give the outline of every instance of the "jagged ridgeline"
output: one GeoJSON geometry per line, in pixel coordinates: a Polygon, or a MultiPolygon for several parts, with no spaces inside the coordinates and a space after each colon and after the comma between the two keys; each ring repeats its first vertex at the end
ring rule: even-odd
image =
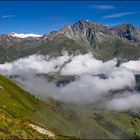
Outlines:
{"type": "Polygon", "coordinates": [[[33,54],[37,53],[42,54],[48,54],[51,56],[58,56],[62,54],[62,51],[67,51],[70,53],[74,54],[81,53],[83,54],[88,52],[91,51],[97,59],[108,60],[114,58],[112,57],[117,57],[125,61],[125,60],[134,59],[132,60],[139,58],[140,54],[140,30],[134,27],[130,24],[124,24],[116,27],[110,28],[108,28],[105,26],[84,20],[81,20],[71,26],[66,26],[58,31],[52,32],[51,32],[40,37],[34,37],[20,38],[13,35],[15,34],[4,35],[0,35],[0,62],[2,63],[6,61],[11,61],[33,54]]]}

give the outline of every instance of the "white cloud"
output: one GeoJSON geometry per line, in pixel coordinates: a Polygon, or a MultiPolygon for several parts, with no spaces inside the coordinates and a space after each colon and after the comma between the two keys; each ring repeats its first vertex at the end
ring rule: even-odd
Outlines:
{"type": "Polygon", "coordinates": [[[129,61],[125,63],[121,64],[121,67],[127,68],[129,70],[134,71],[132,72],[136,73],[140,74],[140,60],[134,60],[136,61],[132,60],[130,61],[129,61]]]}
{"type": "Polygon", "coordinates": [[[11,18],[15,16],[16,15],[5,15],[1,16],[1,18],[11,18]]]}
{"type": "Polygon", "coordinates": [[[67,102],[78,103],[82,104],[85,103],[90,104],[88,103],[93,103],[93,104],[99,101],[104,99],[107,100],[105,96],[110,95],[110,91],[125,89],[126,87],[133,88],[135,85],[135,79],[133,74],[132,73],[122,69],[123,70],[120,70],[114,71],[109,74],[108,78],[104,79],[101,78],[97,76],[93,76],[89,74],[84,75],[86,74],[80,76],[80,78],[73,82],[72,82],[64,87],[63,86],[60,90],[60,97],[57,99],[63,100],[67,102]]]}
{"type": "Polygon", "coordinates": [[[135,12],[125,12],[121,13],[118,13],[109,15],[103,16],[104,19],[113,18],[117,18],[129,15],[135,14],[135,12]]]}
{"type": "Polygon", "coordinates": [[[115,97],[107,102],[106,104],[106,108],[109,110],[117,111],[121,112],[120,111],[122,112],[131,110],[134,111],[140,110],[140,94],[136,92],[133,93],[133,94],[129,92],[125,92],[127,93],[122,93],[122,95],[120,94],[115,97]]]}
{"type": "Polygon", "coordinates": [[[0,64],[0,73],[6,75],[18,75],[29,74],[44,73],[57,72],[59,69],[60,71],[61,66],[70,59],[70,55],[69,57],[67,53],[64,53],[63,56],[58,57],[54,58],[53,57],[50,61],[49,58],[49,56],[37,55],[32,55],[26,58],[22,58],[17,60],[12,63],[10,63],[0,64]]]}
{"type": "Polygon", "coordinates": [[[61,71],[61,74],[66,75],[81,75],[87,73],[95,74],[104,73],[109,70],[116,65],[117,62],[116,59],[111,60],[104,63],[101,61],[96,59],[91,55],[93,54],[88,53],[90,54],[80,55],[73,57],[72,61],[66,64],[61,71]]]}
{"type": "Polygon", "coordinates": [[[131,61],[123,64],[119,67],[116,67],[116,59],[110,60],[106,62],[103,62],[94,58],[91,53],[83,55],[80,54],[76,56],[69,56],[68,53],[64,53],[63,55],[55,58],[49,58],[49,56],[37,55],[33,55],[26,58],[22,58],[14,62],[10,63],[0,64],[0,73],[4,75],[20,75],[16,80],[22,86],[27,90],[39,97],[45,99],[48,97],[52,97],[58,100],[65,102],[80,104],[92,104],[100,108],[104,107],[102,108],[109,110],[121,111],[136,110],[140,110],[140,105],[138,101],[140,100],[140,96],[134,89],[136,83],[135,78],[134,71],[139,70],[140,64],[139,60],[137,61],[131,61]],[[58,88],[54,83],[48,82],[46,78],[41,76],[37,76],[36,74],[47,74],[54,72],[59,72],[64,75],[77,75],[76,81],[72,81],[66,85],[62,85],[58,88]],[[102,73],[106,77],[100,77],[102,73]],[[128,92],[128,89],[131,89],[131,91],[128,92]]]}
{"type": "Polygon", "coordinates": [[[111,10],[115,8],[113,5],[95,5],[97,6],[93,6],[93,8],[100,10],[111,10]]]}

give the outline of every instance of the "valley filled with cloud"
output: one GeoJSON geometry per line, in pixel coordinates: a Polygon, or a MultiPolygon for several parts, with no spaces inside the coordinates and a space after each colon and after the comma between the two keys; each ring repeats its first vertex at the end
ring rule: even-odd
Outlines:
{"type": "Polygon", "coordinates": [[[140,104],[139,102],[140,98],[140,94],[135,90],[136,82],[135,75],[140,73],[140,60],[130,61],[122,63],[120,66],[117,66],[117,59],[115,58],[111,60],[104,62],[100,60],[95,59],[91,53],[85,54],[84,55],[80,54],[75,56],[73,55],[69,55],[65,51],[62,56],[59,56],[55,58],[51,58],[47,55],[48,56],[38,55],[33,55],[28,57],[22,58],[10,63],[7,62],[3,64],[0,64],[0,74],[8,76],[13,76],[17,83],[25,89],[29,91],[36,96],[43,99],[52,98],[67,103],[80,105],[91,104],[96,107],[100,109],[110,110],[117,111],[136,111],[140,110],[140,104]],[[76,79],[71,81],[64,85],[62,84],[58,86],[53,82],[48,80],[45,76],[38,76],[39,74],[48,75],[53,75],[56,73],[63,76],[72,76],[76,79]]]}

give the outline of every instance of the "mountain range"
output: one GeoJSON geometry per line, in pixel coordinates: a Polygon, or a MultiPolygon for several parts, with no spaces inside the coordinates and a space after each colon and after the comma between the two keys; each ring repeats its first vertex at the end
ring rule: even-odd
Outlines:
{"type": "MultiPolygon", "coordinates": [[[[139,111],[111,111],[100,109],[92,104],[76,104],[64,102],[56,99],[51,96],[41,99],[33,91],[30,93],[22,82],[18,82],[18,75],[6,75],[4,76],[0,75],[0,138],[3,139],[140,139],[140,115],[139,111]]],[[[115,57],[119,60],[123,62],[130,60],[134,60],[140,58],[140,29],[135,28],[132,24],[123,24],[119,26],[111,28],[86,20],[80,20],[73,25],[66,26],[58,31],[54,31],[44,35],[28,34],[16,34],[18,33],[4,34],[0,34],[0,63],[10,62],[33,54],[38,54],[49,55],[50,57],[54,57],[62,55],[64,51],[74,55],[81,54],[85,54],[91,52],[95,58],[105,61],[115,57]]],[[[65,93],[66,96],[71,97],[67,92],[75,87],[80,87],[81,90],[75,90],[77,95],[77,91],[85,92],[88,98],[87,90],[89,87],[89,91],[96,92],[94,85],[96,85],[94,80],[97,80],[99,87],[98,91],[104,83],[109,83],[101,90],[105,90],[108,85],[111,91],[107,89],[108,94],[102,97],[111,100],[112,96],[116,97],[118,95],[127,96],[122,92],[131,92],[135,94],[134,90],[139,93],[140,89],[140,75],[135,76],[131,75],[130,76],[133,80],[130,79],[131,85],[136,81],[136,85],[131,90],[126,83],[125,89],[113,90],[112,86],[112,80],[115,84],[113,86],[116,87],[117,83],[115,79],[121,79],[120,86],[126,80],[122,77],[128,71],[123,71],[119,75],[121,68],[118,66],[117,76],[112,74],[109,79],[105,74],[94,75],[93,73],[90,77],[84,78],[84,81],[89,78],[94,84],[88,81],[90,86],[83,86],[86,82],[83,84],[73,84],[72,88],[68,88],[65,93]],[[95,77],[95,79],[91,78],[95,77]]],[[[45,94],[50,92],[52,86],[57,89],[70,83],[77,80],[79,76],[62,75],[58,72],[45,74],[41,73],[37,73],[34,78],[31,76],[34,70],[31,66],[31,73],[23,74],[23,81],[26,81],[28,85],[32,84],[26,80],[26,77],[30,76],[32,82],[38,78],[43,79],[43,82],[35,82],[35,87],[39,88],[39,83],[45,94]],[[49,81],[51,87],[47,85],[49,81]],[[43,87],[44,84],[46,88],[43,87]]],[[[23,73],[24,65],[28,63],[24,63],[19,66],[21,71],[23,73]]],[[[135,109],[135,104],[129,100],[132,96],[128,100],[128,104],[132,105],[135,109]]],[[[102,61],[98,63],[104,66],[100,68],[101,70],[105,66],[102,61]]],[[[97,100],[97,105],[101,103],[104,100],[97,100]]],[[[57,69],[58,65],[49,64],[57,69]]],[[[92,57],[92,63],[97,62],[92,57]]],[[[116,64],[112,69],[117,70],[116,64]]],[[[129,75],[125,76],[128,81],[129,75]]],[[[46,62],[41,65],[45,65],[48,66],[46,62]]],[[[124,104],[119,104],[120,108],[124,104]]],[[[78,96],[78,100],[82,94],[78,96]]],[[[18,70],[18,68],[13,70],[14,71],[18,70]]],[[[38,64],[34,66],[41,66],[38,64]]],[[[56,90],[52,89],[54,93],[56,90]]],[[[17,65],[13,66],[17,68],[17,65]]],[[[137,106],[137,100],[136,102],[136,108],[137,106]]]]}
{"type": "Polygon", "coordinates": [[[67,51],[72,54],[92,52],[95,58],[100,59],[105,61],[113,58],[114,57],[118,57],[116,58],[123,60],[121,61],[126,61],[132,59],[138,59],[140,55],[140,29],[135,28],[133,25],[129,24],[123,24],[116,27],[110,28],[107,27],[101,24],[97,24],[93,22],[86,20],[80,20],[71,26],[66,26],[58,31],[54,31],[47,34],[42,35],[28,34],[28,35],[12,33],[13,34],[1,34],[0,37],[0,63],[4,63],[6,61],[11,61],[27,56],[37,53],[40,54],[48,54],[51,56],[57,56],[61,55],[63,51],[67,51]]]}

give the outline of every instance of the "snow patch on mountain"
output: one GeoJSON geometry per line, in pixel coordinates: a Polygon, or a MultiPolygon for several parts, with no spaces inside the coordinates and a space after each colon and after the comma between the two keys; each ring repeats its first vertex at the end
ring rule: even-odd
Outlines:
{"type": "Polygon", "coordinates": [[[14,37],[24,38],[31,37],[40,37],[43,36],[39,34],[35,34],[31,33],[29,34],[19,33],[21,34],[15,33],[11,33],[10,35],[14,37]]]}

